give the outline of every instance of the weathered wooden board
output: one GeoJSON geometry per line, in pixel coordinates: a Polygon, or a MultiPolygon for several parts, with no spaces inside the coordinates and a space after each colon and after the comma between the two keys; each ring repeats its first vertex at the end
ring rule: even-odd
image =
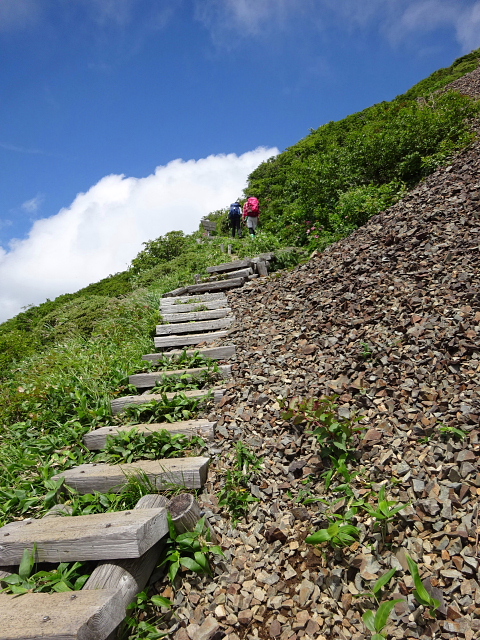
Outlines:
{"type": "Polygon", "coordinates": [[[207,333],[193,334],[189,335],[189,334],[177,336],[170,336],[154,337],[154,344],[156,348],[171,347],[179,347],[212,342],[227,337],[230,333],[230,331],[226,330],[224,331],[219,331],[207,333]]]}
{"type": "Polygon", "coordinates": [[[65,478],[65,484],[82,494],[91,493],[96,491],[103,492],[119,492],[124,484],[128,481],[128,477],[138,474],[145,474],[158,489],[167,489],[175,485],[192,489],[201,488],[206,481],[209,461],[205,456],[156,460],[143,460],[128,464],[117,465],[99,464],[92,463],[79,466],[56,475],[55,479],[65,478]]]}
{"type": "Polygon", "coordinates": [[[235,278],[214,282],[209,282],[201,284],[191,285],[187,287],[188,293],[192,294],[211,291],[217,291],[226,290],[234,288],[243,286],[246,278],[235,278]]]}
{"type": "Polygon", "coordinates": [[[118,626],[125,616],[125,607],[117,589],[55,593],[29,593],[20,597],[12,595],[0,594],[0,640],[104,640],[118,626]]]}
{"type": "Polygon", "coordinates": [[[205,307],[209,310],[218,310],[228,308],[228,302],[226,298],[224,299],[208,301],[199,303],[183,304],[169,304],[163,300],[160,309],[163,316],[166,314],[182,314],[194,312],[200,307],[205,307]]]}
{"type": "Polygon", "coordinates": [[[257,270],[258,274],[260,277],[264,277],[268,275],[268,270],[266,262],[260,260],[257,264],[257,270]]]}
{"type": "Polygon", "coordinates": [[[251,267],[252,261],[248,258],[234,261],[227,263],[221,263],[221,264],[209,267],[206,268],[207,273],[222,273],[235,270],[251,267]]]}
{"type": "MultiPolygon", "coordinates": [[[[111,402],[112,412],[114,416],[123,411],[129,406],[143,404],[155,400],[162,401],[162,394],[143,394],[136,396],[126,396],[116,399],[111,402]]],[[[189,390],[181,392],[172,392],[164,394],[169,400],[182,392],[188,398],[204,398],[209,395],[210,391],[213,395],[213,401],[216,403],[220,402],[225,392],[223,389],[203,389],[199,390],[189,390]]]]}
{"type": "MultiPolygon", "coordinates": [[[[201,376],[203,373],[208,371],[208,367],[201,367],[197,368],[176,370],[160,370],[155,372],[135,374],[129,376],[129,383],[139,388],[145,388],[154,387],[156,383],[166,377],[186,375],[192,377],[201,376]]],[[[212,372],[212,375],[217,378],[227,379],[231,377],[231,365],[220,365],[218,373],[212,372]]]]}
{"type": "Polygon", "coordinates": [[[234,278],[241,277],[245,278],[253,274],[253,269],[249,267],[244,269],[234,271],[220,274],[216,276],[212,276],[209,281],[217,281],[220,279],[230,279],[234,278]]]}
{"type": "Polygon", "coordinates": [[[220,300],[226,301],[227,299],[224,293],[220,292],[216,293],[206,293],[199,295],[180,295],[176,296],[173,300],[170,298],[160,300],[161,304],[174,304],[179,306],[183,304],[190,303],[202,304],[209,301],[220,300]]]}
{"type": "Polygon", "coordinates": [[[170,297],[179,296],[184,294],[188,291],[186,287],[181,287],[176,289],[169,292],[164,293],[163,296],[166,297],[170,297]]]}
{"type": "MultiPolygon", "coordinates": [[[[207,358],[219,360],[226,360],[235,356],[236,350],[234,345],[226,345],[228,346],[216,347],[210,347],[195,349],[185,350],[185,353],[189,356],[191,356],[197,353],[207,358]]],[[[156,362],[165,357],[176,357],[184,353],[184,350],[173,350],[167,352],[146,354],[141,358],[147,361],[156,362]]]]}
{"type": "Polygon", "coordinates": [[[172,434],[182,434],[190,437],[199,436],[207,440],[213,440],[215,423],[204,419],[171,423],[155,423],[132,425],[120,425],[103,427],[90,432],[84,435],[83,440],[86,447],[90,450],[100,450],[105,447],[108,436],[113,436],[119,433],[136,429],[138,433],[147,434],[165,430],[172,434]]]}
{"type": "Polygon", "coordinates": [[[185,322],[170,324],[156,325],[156,335],[177,335],[185,333],[196,333],[200,331],[212,331],[230,328],[235,319],[233,315],[218,319],[185,323],[185,322]]]}
{"type": "Polygon", "coordinates": [[[54,527],[49,519],[30,519],[9,523],[0,529],[0,563],[5,566],[16,565],[20,563],[25,549],[32,549],[36,543],[36,557],[38,562],[62,562],[127,558],[137,558],[166,534],[168,530],[166,509],[146,509],[142,510],[115,512],[56,518],[54,527]]]}
{"type": "Polygon", "coordinates": [[[225,317],[232,313],[231,308],[227,307],[223,307],[225,308],[210,310],[185,313],[168,313],[162,312],[162,317],[165,322],[174,323],[178,322],[181,323],[196,321],[217,320],[225,317]]]}

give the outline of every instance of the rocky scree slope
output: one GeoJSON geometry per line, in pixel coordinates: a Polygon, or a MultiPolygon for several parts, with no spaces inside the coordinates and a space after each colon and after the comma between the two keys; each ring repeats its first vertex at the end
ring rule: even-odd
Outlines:
{"type": "Polygon", "coordinates": [[[232,337],[237,347],[236,377],[222,403],[218,432],[223,441],[213,452],[218,459],[204,501],[233,563],[233,570],[198,600],[196,625],[217,614],[227,637],[334,638],[358,639],[371,637],[360,619],[369,602],[353,597],[393,566],[398,568],[390,597],[404,597],[392,614],[391,638],[475,638],[480,632],[480,592],[478,566],[479,429],[480,329],[479,278],[480,232],[480,143],[460,154],[450,166],[436,172],[394,207],[372,218],[366,226],[290,273],[256,282],[228,297],[239,324],[232,337]],[[341,415],[363,414],[366,430],[351,468],[364,472],[349,483],[358,498],[387,485],[389,498],[411,504],[390,525],[385,543],[364,511],[355,520],[362,532],[359,542],[339,551],[321,551],[304,542],[305,535],[328,524],[325,516],[332,509],[341,514],[346,502],[334,503],[345,494],[333,492],[340,480],[335,480],[327,492],[321,475],[328,465],[320,456],[316,440],[281,418],[278,397],[322,396],[337,393],[341,415]],[[243,440],[264,463],[249,488],[260,500],[237,530],[228,527],[214,498],[223,485],[225,463],[237,438],[243,440]],[[436,621],[412,597],[413,582],[407,569],[406,553],[417,561],[425,583],[442,602],[436,621]],[[461,441],[439,431],[442,426],[464,429],[467,437],[461,441]],[[325,497],[328,503],[301,504],[308,490],[310,497],[325,497]]]}

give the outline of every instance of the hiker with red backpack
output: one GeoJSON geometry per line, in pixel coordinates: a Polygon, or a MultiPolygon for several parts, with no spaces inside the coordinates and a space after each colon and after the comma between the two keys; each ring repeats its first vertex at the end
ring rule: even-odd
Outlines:
{"type": "Polygon", "coordinates": [[[260,215],[260,209],[259,200],[254,196],[248,198],[244,205],[243,210],[243,216],[245,220],[251,236],[255,236],[258,223],[258,219],[260,215]]]}

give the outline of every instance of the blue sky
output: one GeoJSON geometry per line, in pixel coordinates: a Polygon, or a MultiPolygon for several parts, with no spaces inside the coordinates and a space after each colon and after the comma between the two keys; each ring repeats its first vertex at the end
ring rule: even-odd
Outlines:
{"type": "Polygon", "coordinates": [[[480,45],[480,0],[227,0],[0,0],[0,307],[0,321],[17,313],[21,306],[76,289],[126,267],[143,242],[177,227],[192,232],[202,215],[227,204],[240,193],[249,172],[264,159],[298,141],[316,127],[402,93],[420,79],[480,45]]]}

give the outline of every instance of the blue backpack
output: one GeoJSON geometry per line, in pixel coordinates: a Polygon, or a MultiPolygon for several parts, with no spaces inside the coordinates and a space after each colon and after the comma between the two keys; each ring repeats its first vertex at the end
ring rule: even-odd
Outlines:
{"type": "Polygon", "coordinates": [[[238,215],[239,217],[241,214],[241,208],[239,202],[234,203],[230,205],[229,217],[231,218],[238,215]]]}

